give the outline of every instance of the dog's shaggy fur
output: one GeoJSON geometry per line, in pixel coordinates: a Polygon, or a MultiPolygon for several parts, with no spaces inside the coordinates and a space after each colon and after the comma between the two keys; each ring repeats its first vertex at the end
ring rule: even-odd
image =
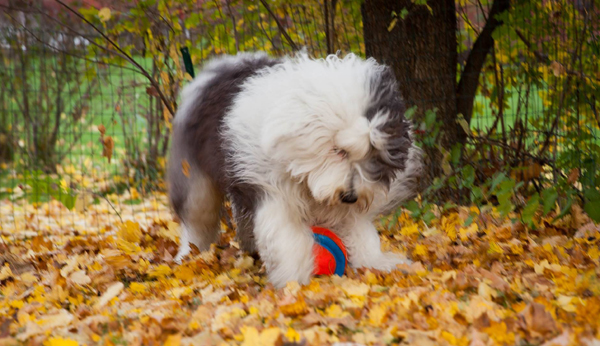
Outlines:
{"type": "Polygon", "coordinates": [[[220,57],[207,64],[198,77],[183,90],[181,105],[175,118],[168,172],[169,192],[172,205],[183,224],[178,262],[190,251],[189,242],[206,251],[218,238],[221,206],[225,197],[231,201],[240,244],[245,251],[258,252],[264,262],[271,282],[280,287],[289,281],[308,282],[313,272],[313,237],[310,226],[319,225],[333,230],[347,246],[351,266],[390,270],[407,260],[397,254],[381,252],[378,233],[371,221],[379,214],[391,211],[403,201],[415,197],[422,168],[420,151],[413,145],[410,125],[404,117],[405,106],[397,90],[397,83],[391,70],[372,59],[364,60],[351,54],[343,58],[333,55],[321,60],[310,59],[304,52],[289,58],[275,59],[259,53],[220,57]],[[190,165],[189,172],[184,172],[181,165],[187,161],[190,165]]]}

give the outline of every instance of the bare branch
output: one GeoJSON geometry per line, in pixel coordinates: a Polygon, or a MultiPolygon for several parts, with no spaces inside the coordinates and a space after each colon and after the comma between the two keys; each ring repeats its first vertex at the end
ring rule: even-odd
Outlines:
{"type": "Polygon", "coordinates": [[[86,23],[99,34],[109,43],[132,64],[145,76],[156,90],[163,103],[173,117],[176,114],[170,102],[161,90],[158,82],[138,63],[126,52],[120,48],[120,46],[111,39],[101,30],[83,16],[78,12],[60,0],[54,0],[57,2],[75,15],[86,23]]]}
{"type": "Polygon", "coordinates": [[[287,33],[285,29],[271,9],[265,0],[260,0],[260,1],[275,21],[280,31],[294,51],[298,51],[298,47],[287,33]]]}

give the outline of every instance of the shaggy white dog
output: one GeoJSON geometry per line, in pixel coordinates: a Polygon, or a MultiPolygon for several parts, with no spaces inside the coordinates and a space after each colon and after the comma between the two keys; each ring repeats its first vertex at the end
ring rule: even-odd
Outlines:
{"type": "Polygon", "coordinates": [[[391,211],[404,201],[415,196],[422,169],[420,150],[413,145],[410,125],[404,117],[405,106],[398,92],[397,83],[391,70],[372,59],[364,60],[352,54],[343,58],[333,55],[317,60],[301,53],[294,57],[275,59],[259,53],[220,57],[207,64],[198,77],[183,90],[182,102],[175,118],[168,172],[169,192],[172,205],[183,224],[178,262],[190,252],[189,242],[206,251],[218,238],[221,206],[225,197],[231,201],[239,240],[244,250],[258,253],[265,264],[269,280],[279,288],[289,281],[308,282],[313,274],[313,236],[310,226],[317,225],[331,229],[341,238],[348,251],[351,266],[389,270],[409,261],[398,254],[381,252],[379,234],[371,222],[379,214],[391,211]],[[186,161],[191,166],[188,173],[181,168],[186,161]]]}

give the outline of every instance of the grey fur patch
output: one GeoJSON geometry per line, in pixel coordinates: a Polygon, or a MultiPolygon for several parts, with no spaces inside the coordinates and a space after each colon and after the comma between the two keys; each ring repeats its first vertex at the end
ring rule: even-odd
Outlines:
{"type": "Polygon", "coordinates": [[[387,114],[386,122],[379,126],[378,130],[388,135],[384,150],[373,150],[363,165],[365,171],[371,179],[382,182],[388,186],[398,173],[406,168],[406,162],[408,158],[408,151],[412,144],[410,136],[410,124],[405,118],[406,106],[400,95],[396,79],[391,68],[386,66],[380,74],[374,76],[370,82],[371,95],[373,95],[370,106],[365,115],[368,120],[372,120],[377,114],[387,114]]]}
{"type": "Polygon", "coordinates": [[[236,222],[242,229],[240,235],[252,234],[254,207],[259,197],[256,190],[249,186],[238,184],[233,177],[229,174],[230,170],[228,166],[226,142],[222,136],[223,120],[236,95],[240,92],[244,81],[261,70],[276,65],[279,61],[263,55],[246,54],[219,65],[218,71],[209,71],[215,75],[200,90],[192,92],[191,97],[195,98],[190,106],[185,108],[187,113],[180,122],[174,122],[167,177],[171,204],[177,215],[185,221],[185,209],[202,208],[204,206],[186,206],[193,176],[185,176],[182,167],[182,162],[186,161],[190,164],[191,170],[198,170],[210,179],[221,192],[227,192],[236,210],[241,211],[237,213],[236,222]]]}

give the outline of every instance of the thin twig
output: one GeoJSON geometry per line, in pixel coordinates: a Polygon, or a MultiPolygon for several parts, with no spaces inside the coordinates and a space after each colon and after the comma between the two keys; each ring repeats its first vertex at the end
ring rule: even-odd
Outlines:
{"type": "Polygon", "coordinates": [[[87,193],[100,198],[107,202],[109,205],[117,215],[123,224],[123,220],[121,215],[109,199],[105,196],[99,193],[97,193],[91,190],[83,189],[71,188],[72,190],[81,194],[82,193],[87,193]]]}
{"type": "MultiPolygon", "coordinates": [[[[265,0],[260,0],[260,1],[275,21],[280,31],[294,51],[298,51],[298,47],[287,33],[285,29],[271,9],[265,0]]],[[[59,1],[61,0],[57,0],[55,1],[59,1]]]]}

